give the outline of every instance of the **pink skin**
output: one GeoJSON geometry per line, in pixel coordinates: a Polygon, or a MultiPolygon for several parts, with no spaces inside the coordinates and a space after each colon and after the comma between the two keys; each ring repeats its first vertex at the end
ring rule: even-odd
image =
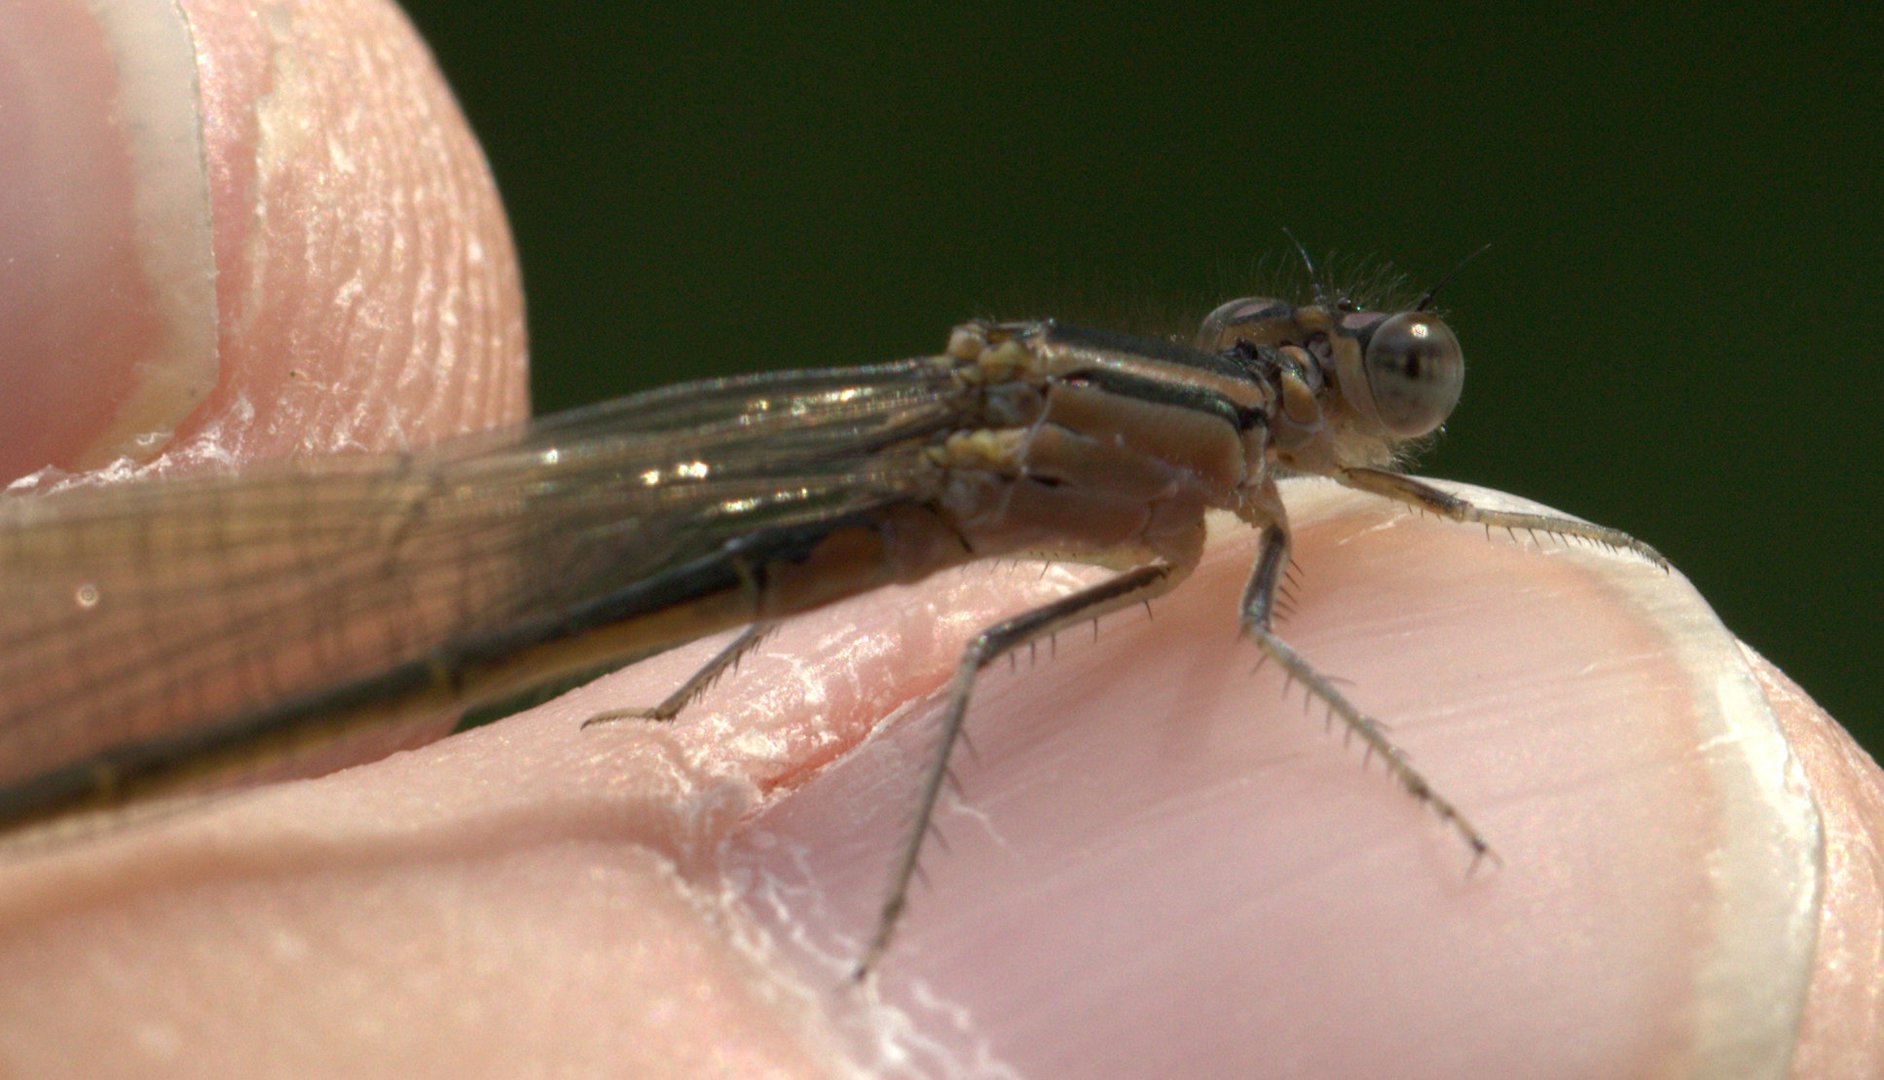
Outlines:
{"type": "MultiPolygon", "coordinates": [[[[281,784],[55,856],[0,866],[0,1073],[28,1075],[437,1074],[814,1075],[905,1060],[919,1073],[1003,1063],[1026,1075],[1874,1075],[1884,1068],[1884,775],[1785,677],[1734,643],[1683,581],[1624,557],[1512,543],[1309,484],[1288,490],[1304,581],[1283,634],[1393,727],[1418,764],[1488,834],[1505,865],[1470,874],[1459,842],[1312,719],[1232,631],[1250,538],[1225,534],[1188,585],[1144,613],[1124,613],[982,680],[969,722],[976,753],[956,756],[966,798],[945,802],[911,907],[874,983],[858,991],[841,979],[875,914],[954,656],[973,629],[1090,575],[1080,569],[984,564],[797,619],[676,724],[577,729],[595,711],[659,699],[709,647],[682,649],[495,726],[313,781],[281,784]]],[[[377,3],[330,3],[255,16],[230,3],[187,3],[201,88],[147,107],[203,109],[207,237],[175,215],[175,245],[112,238],[113,228],[161,236],[112,124],[74,103],[109,101],[113,54],[74,4],[31,0],[0,54],[1,129],[0,211],[6,255],[60,268],[0,276],[9,312],[64,312],[0,339],[9,468],[84,467],[165,416],[175,463],[399,445],[521,418],[524,405],[520,302],[511,248],[477,148],[404,21],[377,3]],[[213,304],[199,262],[152,260],[195,236],[214,257],[213,304]],[[28,139],[6,125],[49,101],[63,110],[28,139]],[[208,385],[188,343],[208,339],[218,358],[208,385]],[[175,326],[192,309],[214,329],[175,326]]]]}

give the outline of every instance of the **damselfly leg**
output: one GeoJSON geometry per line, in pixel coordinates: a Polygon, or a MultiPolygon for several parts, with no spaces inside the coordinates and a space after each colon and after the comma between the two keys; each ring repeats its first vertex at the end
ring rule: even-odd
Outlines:
{"type": "Polygon", "coordinates": [[[1313,667],[1272,630],[1276,599],[1289,559],[1291,541],[1287,515],[1272,484],[1246,516],[1266,518],[1261,527],[1259,550],[1241,601],[1241,630],[1262,652],[1265,659],[1275,661],[1289,679],[1302,684],[1306,692],[1316,698],[1361,741],[1368,756],[1379,756],[1391,776],[1411,795],[1430,808],[1458,834],[1472,852],[1474,865],[1485,856],[1497,860],[1487,840],[1451,802],[1438,794],[1431,783],[1411,763],[1408,755],[1389,738],[1383,726],[1351,703],[1328,678],[1313,667]]]}
{"type": "Polygon", "coordinates": [[[662,702],[650,707],[636,707],[608,710],[590,717],[582,723],[583,728],[628,719],[670,721],[711,687],[730,670],[736,669],[740,661],[760,644],[776,626],[770,623],[755,623],[740,631],[731,642],[716,653],[662,702]]]}
{"type": "Polygon", "coordinates": [[[949,761],[962,734],[975,678],[991,663],[1021,647],[1062,630],[1162,596],[1188,576],[1201,552],[1201,530],[1187,562],[1164,561],[1135,568],[1060,600],[1003,621],[978,633],[964,650],[949,687],[942,725],[926,768],[911,823],[891,877],[891,883],[871,937],[853,972],[853,979],[864,979],[886,948],[905,907],[922,848],[932,828],[934,811],[949,773],[949,761]]]}
{"type": "Polygon", "coordinates": [[[1487,531],[1498,528],[1513,534],[1520,531],[1530,534],[1541,533],[1563,539],[1582,539],[1612,550],[1632,552],[1667,572],[1671,567],[1665,558],[1652,547],[1622,531],[1561,516],[1495,510],[1481,507],[1408,475],[1370,468],[1348,468],[1335,473],[1333,478],[1345,486],[1378,495],[1459,523],[1483,524],[1487,531]]]}

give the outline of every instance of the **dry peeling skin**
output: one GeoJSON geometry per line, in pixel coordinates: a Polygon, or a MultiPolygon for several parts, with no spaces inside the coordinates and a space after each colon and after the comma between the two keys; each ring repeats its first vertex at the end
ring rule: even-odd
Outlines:
{"type": "Polygon", "coordinates": [[[707,648],[686,648],[505,722],[369,766],[236,798],[199,817],[0,876],[0,1061],[34,1074],[83,1048],[86,1073],[298,1074],[356,1069],[379,1075],[567,1071],[635,1075],[1267,1075],[1786,1076],[1813,973],[1823,879],[1820,819],[1753,665],[1682,578],[1612,554],[1526,545],[1423,519],[1317,482],[1289,487],[1305,581],[1285,633],[1383,717],[1441,788],[1478,821],[1506,863],[1469,877],[1461,844],[1303,711],[1234,635],[1234,601],[1252,554],[1247,533],[1219,538],[1193,580],[1155,607],[1061,641],[1057,658],[984,677],[969,723],[978,755],[957,761],[967,797],[945,807],[914,904],[870,994],[841,981],[874,915],[956,650],[975,627],[1067,587],[1072,570],[985,564],[798,619],[678,725],[577,729],[595,710],[658,698],[707,648]]]}

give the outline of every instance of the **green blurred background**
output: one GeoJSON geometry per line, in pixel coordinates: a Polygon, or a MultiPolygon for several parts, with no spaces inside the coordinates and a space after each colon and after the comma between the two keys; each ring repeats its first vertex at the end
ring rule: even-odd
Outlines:
{"type": "Polygon", "coordinates": [[[952,323],[970,315],[1094,317],[1157,332],[1264,285],[1256,263],[1286,254],[1285,225],[1315,252],[1381,256],[1424,283],[1485,242],[1497,245],[1448,287],[1444,307],[1465,345],[1470,371],[1463,403],[1423,471],[1520,493],[1652,541],[1692,578],[1737,633],[1784,668],[1878,753],[1884,741],[1872,700],[1880,661],[1879,488],[1881,153],[1881,23],[1805,12],[1737,18],[1717,8],[1616,16],[1407,12],[1373,4],[1183,13],[850,10],[696,6],[663,14],[645,5],[407,0],[490,155],[523,254],[539,413],[690,377],[787,366],[848,364],[937,351],[952,323]]]}

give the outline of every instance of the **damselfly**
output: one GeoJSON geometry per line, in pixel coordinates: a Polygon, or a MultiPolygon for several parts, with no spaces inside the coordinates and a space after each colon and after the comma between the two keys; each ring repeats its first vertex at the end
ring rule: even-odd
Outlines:
{"type": "Polygon", "coordinates": [[[1022,554],[1102,564],[1113,577],[981,631],[961,656],[943,723],[861,972],[883,952],[899,916],[980,669],[1029,642],[1170,591],[1199,560],[1208,509],[1227,509],[1261,533],[1241,607],[1241,629],[1263,656],[1310,690],[1480,857],[1490,846],[1371,720],[1273,631],[1273,614],[1289,561],[1291,529],[1275,483],[1279,472],[1311,473],[1461,522],[1587,539],[1662,563],[1655,551],[1620,532],[1565,518],[1482,509],[1393,469],[1404,447],[1438,429],[1461,395],[1462,350],[1425,295],[1401,310],[1374,310],[1319,289],[1310,304],[1243,298],[1216,309],[1189,346],[1039,321],[960,325],[941,354],[865,367],[763,374],[678,386],[407,455],[347,457],[231,475],[88,487],[0,501],[0,827],[45,829],[276,767],[333,740],[485,704],[732,626],[747,629],[664,704],[629,714],[670,719],[777,621],[847,596],[981,558],[1022,554]]]}

